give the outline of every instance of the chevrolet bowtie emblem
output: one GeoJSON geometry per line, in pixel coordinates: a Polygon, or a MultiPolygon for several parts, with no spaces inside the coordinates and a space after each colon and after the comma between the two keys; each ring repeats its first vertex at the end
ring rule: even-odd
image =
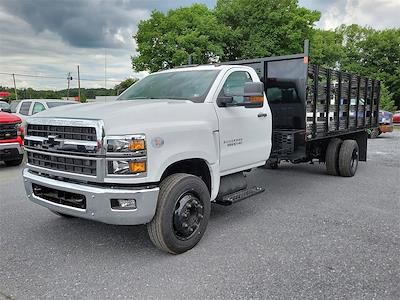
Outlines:
{"type": "Polygon", "coordinates": [[[62,147],[62,142],[57,140],[56,140],[58,136],[56,135],[49,135],[47,139],[43,140],[42,147],[47,148],[54,148],[60,146],[62,147]]]}

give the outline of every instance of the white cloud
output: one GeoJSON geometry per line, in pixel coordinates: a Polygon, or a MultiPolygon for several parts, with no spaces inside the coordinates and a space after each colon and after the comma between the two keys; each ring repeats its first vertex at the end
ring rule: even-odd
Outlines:
{"type": "Polygon", "coordinates": [[[400,10],[400,0],[346,0],[344,1],[336,1],[328,2],[324,8],[321,19],[318,25],[322,28],[327,29],[332,29],[342,24],[358,24],[364,26],[369,26],[377,29],[392,28],[400,27],[400,20],[399,16],[400,10]]]}

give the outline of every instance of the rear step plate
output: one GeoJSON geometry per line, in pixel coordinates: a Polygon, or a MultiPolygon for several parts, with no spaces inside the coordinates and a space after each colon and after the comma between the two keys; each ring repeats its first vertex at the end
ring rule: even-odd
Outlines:
{"type": "Polygon", "coordinates": [[[215,203],[226,206],[228,206],[243,200],[263,192],[265,191],[265,189],[260,187],[251,187],[253,188],[246,189],[232,193],[232,194],[225,195],[222,199],[216,201],[215,203]]]}

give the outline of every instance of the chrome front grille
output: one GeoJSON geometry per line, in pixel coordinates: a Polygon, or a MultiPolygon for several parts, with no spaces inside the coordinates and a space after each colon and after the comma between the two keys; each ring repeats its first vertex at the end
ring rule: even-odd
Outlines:
{"type": "Polygon", "coordinates": [[[100,181],[104,173],[101,166],[105,151],[102,146],[104,134],[102,121],[94,120],[62,119],[36,118],[32,118],[28,120],[25,142],[25,148],[27,153],[28,165],[31,169],[40,172],[63,177],[67,177],[75,179],[89,179],[93,181],[100,181]]]}
{"type": "Polygon", "coordinates": [[[60,171],[87,175],[94,176],[96,175],[96,161],[83,158],[70,157],[62,156],[56,156],[49,154],[33,152],[27,152],[28,163],[32,165],[44,168],[60,171]]]}
{"type": "Polygon", "coordinates": [[[0,124],[0,140],[2,140],[15,139],[17,136],[17,124],[15,123],[11,123],[7,124],[0,124]]]}
{"type": "Polygon", "coordinates": [[[96,132],[96,128],[92,127],[83,127],[63,126],[45,125],[41,125],[29,124],[27,127],[27,135],[31,136],[40,137],[56,136],[61,139],[66,139],[86,141],[96,141],[97,139],[96,132]]]}

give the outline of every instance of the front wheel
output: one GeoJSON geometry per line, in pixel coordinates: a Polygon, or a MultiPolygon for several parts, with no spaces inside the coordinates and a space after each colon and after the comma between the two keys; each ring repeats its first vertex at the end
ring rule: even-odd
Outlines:
{"type": "Polygon", "coordinates": [[[187,251],[194,247],[201,239],[206,229],[208,223],[211,207],[210,198],[210,194],[206,185],[199,177],[182,173],[170,175],[160,183],[160,191],[157,204],[156,213],[151,222],[147,224],[148,232],[151,240],[158,249],[174,254],[179,254],[187,251]]]}
{"type": "Polygon", "coordinates": [[[18,159],[5,161],[5,164],[8,166],[17,166],[21,164],[23,160],[23,155],[21,155],[18,159]]]}

